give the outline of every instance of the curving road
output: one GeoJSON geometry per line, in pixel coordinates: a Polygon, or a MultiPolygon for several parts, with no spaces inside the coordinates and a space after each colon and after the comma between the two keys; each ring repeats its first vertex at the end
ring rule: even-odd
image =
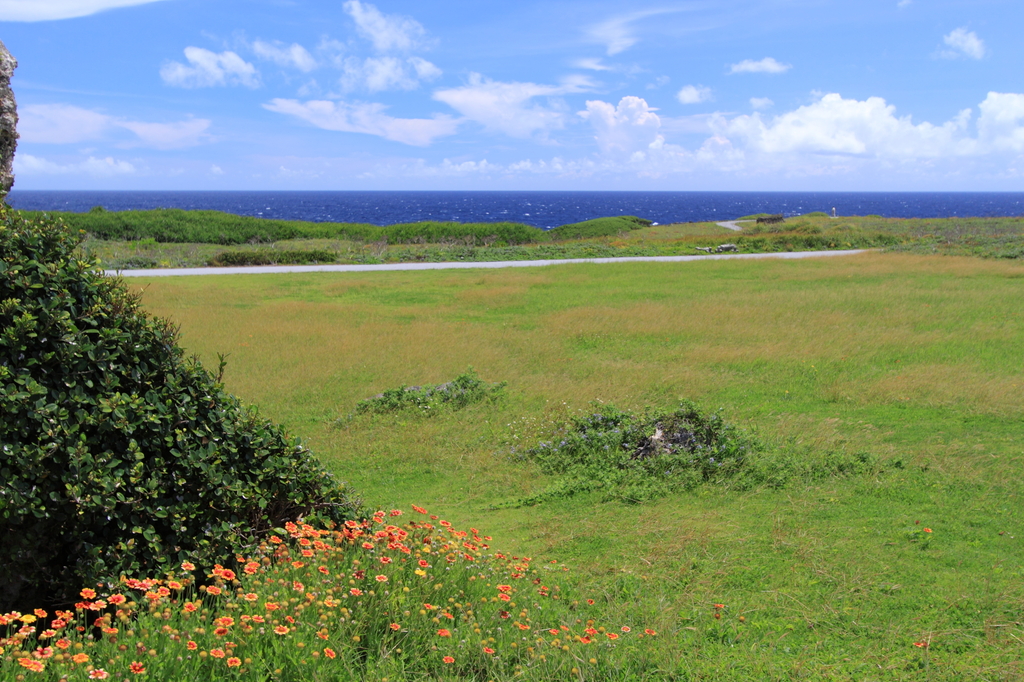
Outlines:
{"type": "Polygon", "coordinates": [[[864,253],[869,250],[849,250],[744,254],[645,257],[598,258],[582,259],[511,261],[473,262],[402,263],[371,265],[335,265],[331,264],[298,266],[294,265],[187,268],[172,269],[108,270],[105,274],[126,277],[157,277],[178,276],[328,272],[356,272],[461,269],[485,269],[519,267],[536,267],[579,263],[606,264],[629,262],[689,262],[732,259],[762,259],[767,258],[792,259],[845,256],[864,253]]]}

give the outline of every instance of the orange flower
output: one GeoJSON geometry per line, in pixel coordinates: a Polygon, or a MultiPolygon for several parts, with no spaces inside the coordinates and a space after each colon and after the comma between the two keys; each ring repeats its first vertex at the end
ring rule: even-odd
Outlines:
{"type": "Polygon", "coordinates": [[[265,605],[265,609],[268,611],[274,611],[279,609],[280,607],[277,603],[271,602],[266,602],[265,605]]]}
{"type": "Polygon", "coordinates": [[[427,510],[423,508],[416,505],[411,505],[412,509],[418,513],[423,514],[427,514],[427,510]]]}
{"type": "Polygon", "coordinates": [[[72,656],[72,661],[77,664],[85,663],[89,661],[89,656],[84,653],[79,653],[72,656]]]}
{"type": "Polygon", "coordinates": [[[392,563],[392,559],[390,557],[386,556],[381,556],[378,561],[382,564],[388,564],[392,563]]]}
{"type": "Polygon", "coordinates": [[[923,532],[927,533],[931,533],[933,532],[932,529],[926,527],[926,528],[923,529],[923,532]]]}
{"type": "Polygon", "coordinates": [[[21,666],[33,672],[42,672],[45,668],[45,664],[37,660],[29,658],[19,658],[18,661],[21,666]]]}
{"type": "Polygon", "coordinates": [[[623,633],[627,633],[631,632],[631,628],[628,626],[623,626],[622,625],[621,630],[623,633]]]}
{"type": "Polygon", "coordinates": [[[336,653],[333,649],[329,648],[325,648],[323,651],[325,656],[330,659],[334,659],[336,657],[336,653]]]}
{"type": "Polygon", "coordinates": [[[274,628],[274,633],[280,635],[286,635],[289,631],[289,627],[283,626],[278,626],[274,628]]]}
{"type": "Polygon", "coordinates": [[[619,639],[619,635],[616,633],[609,632],[607,633],[606,634],[607,638],[611,640],[619,639]]]}
{"type": "Polygon", "coordinates": [[[503,593],[498,595],[498,598],[502,600],[507,602],[511,600],[511,596],[503,593]]]}
{"type": "Polygon", "coordinates": [[[145,667],[142,663],[138,662],[132,662],[129,666],[129,670],[134,674],[144,674],[146,671],[145,667]]]}
{"type": "Polygon", "coordinates": [[[656,636],[657,632],[652,629],[648,628],[644,630],[644,633],[648,635],[649,636],[656,636]]]}
{"type": "Polygon", "coordinates": [[[489,647],[484,647],[483,649],[484,653],[491,655],[495,653],[495,650],[489,647]]]}
{"type": "Polygon", "coordinates": [[[588,637],[581,637],[579,641],[584,644],[590,644],[592,640],[588,637]]]}
{"type": "Polygon", "coordinates": [[[259,597],[258,594],[250,592],[245,594],[243,598],[247,601],[252,602],[257,601],[259,597]]]}
{"type": "Polygon", "coordinates": [[[63,650],[69,648],[71,645],[71,641],[65,638],[61,638],[55,642],[55,646],[63,650]]]}
{"type": "Polygon", "coordinates": [[[251,560],[250,562],[246,563],[243,569],[246,574],[251,575],[255,574],[259,570],[260,564],[251,560]]]}
{"type": "Polygon", "coordinates": [[[451,664],[455,662],[455,659],[451,656],[446,656],[442,659],[445,664],[451,664]]]}
{"type": "Polygon", "coordinates": [[[390,627],[391,630],[396,631],[400,630],[401,628],[400,624],[396,623],[391,623],[389,627],[390,627]]]}
{"type": "Polygon", "coordinates": [[[114,594],[109,597],[107,601],[111,604],[116,605],[124,604],[127,600],[125,596],[120,594],[114,594]]]}
{"type": "Polygon", "coordinates": [[[235,571],[228,569],[224,569],[221,573],[222,578],[227,581],[231,581],[235,580],[236,576],[235,571]]]}
{"type": "Polygon", "coordinates": [[[512,591],[512,586],[510,585],[497,585],[497,589],[501,592],[504,593],[508,593],[512,591]]]}
{"type": "Polygon", "coordinates": [[[437,631],[437,635],[441,637],[451,637],[451,633],[448,629],[442,628],[437,631]]]}
{"type": "Polygon", "coordinates": [[[196,611],[197,607],[194,603],[190,602],[185,602],[182,609],[186,612],[191,613],[196,611]]]}
{"type": "Polygon", "coordinates": [[[188,561],[185,561],[180,564],[183,571],[189,572],[194,571],[196,567],[193,563],[188,561]]]}
{"type": "Polygon", "coordinates": [[[364,542],[361,546],[365,549],[370,550],[374,548],[373,544],[369,542],[364,542]]]}
{"type": "Polygon", "coordinates": [[[235,622],[233,618],[229,616],[224,616],[215,620],[216,623],[224,627],[228,627],[233,626],[235,622]]]}
{"type": "Polygon", "coordinates": [[[329,575],[329,569],[325,566],[320,566],[318,569],[319,572],[325,575],[329,575]]]}
{"type": "Polygon", "coordinates": [[[188,650],[193,651],[197,649],[198,647],[197,643],[195,641],[189,640],[186,645],[188,650]]]}
{"type": "Polygon", "coordinates": [[[236,667],[240,666],[242,662],[239,658],[235,657],[231,657],[227,659],[226,663],[228,667],[236,667]]]}
{"type": "Polygon", "coordinates": [[[350,594],[354,596],[361,596],[363,595],[363,591],[358,588],[350,588],[350,594]]]}
{"type": "Polygon", "coordinates": [[[220,595],[222,592],[221,588],[217,586],[207,586],[207,593],[216,596],[220,595]]]}
{"type": "Polygon", "coordinates": [[[923,641],[921,642],[914,642],[913,645],[919,648],[927,648],[928,646],[928,642],[923,641]]]}
{"type": "Polygon", "coordinates": [[[376,581],[379,582],[387,582],[389,578],[385,575],[377,575],[376,577],[376,581]]]}
{"type": "Polygon", "coordinates": [[[95,598],[96,594],[95,590],[89,588],[85,588],[80,591],[80,595],[85,599],[91,600],[95,598]]]}
{"type": "Polygon", "coordinates": [[[89,672],[89,679],[106,679],[109,677],[109,673],[102,669],[95,669],[89,672]]]}
{"type": "Polygon", "coordinates": [[[214,630],[214,634],[219,637],[222,637],[228,634],[229,630],[224,627],[219,627],[214,630]]]}

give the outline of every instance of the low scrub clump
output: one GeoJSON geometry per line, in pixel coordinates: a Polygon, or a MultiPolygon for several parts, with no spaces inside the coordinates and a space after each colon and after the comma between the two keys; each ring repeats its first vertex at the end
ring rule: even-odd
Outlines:
{"type": "Polygon", "coordinates": [[[658,633],[641,623],[604,621],[605,600],[576,596],[564,581],[568,568],[553,561],[537,565],[529,558],[496,553],[477,529],[460,530],[413,504],[419,519],[402,523],[402,510],[378,511],[371,518],[317,527],[307,523],[286,524],[248,554],[213,566],[204,577],[189,560],[153,579],[125,579],[84,591],[74,610],[14,612],[0,616],[2,646],[0,650],[0,679],[19,679],[30,670],[38,680],[146,678],[165,681],[238,679],[283,681],[393,679],[624,679],[644,674],[646,643],[658,633]]]}
{"type": "Polygon", "coordinates": [[[650,226],[652,221],[633,216],[615,216],[599,218],[581,222],[559,226],[548,231],[549,238],[557,240],[582,239],[617,235],[650,226]]]}
{"type": "Polygon", "coordinates": [[[452,380],[438,385],[402,386],[388,390],[374,397],[361,401],[356,405],[355,414],[387,414],[405,410],[416,410],[424,414],[435,414],[443,410],[458,410],[472,404],[484,401],[495,401],[501,397],[507,384],[503,382],[491,384],[481,381],[471,366],[466,372],[452,380]]]}
{"type": "Polygon", "coordinates": [[[104,276],[94,261],[83,259],[76,250],[79,239],[60,222],[46,219],[28,221],[4,205],[0,210],[0,482],[0,611],[28,603],[60,603],[70,586],[125,575],[158,574],[182,560],[220,556],[266,530],[301,515],[317,514],[341,522],[357,512],[357,504],[301,443],[226,392],[221,382],[179,347],[176,327],[147,315],[121,280],[104,276]]]}
{"type": "Polygon", "coordinates": [[[582,492],[602,491],[606,498],[630,502],[640,502],[676,491],[692,489],[706,482],[735,475],[744,465],[755,444],[753,440],[725,421],[719,412],[705,413],[690,401],[684,401],[674,410],[649,410],[639,414],[604,405],[594,412],[572,418],[568,423],[557,427],[551,438],[520,451],[512,450],[515,457],[535,462],[544,473],[559,476],[558,481],[550,488],[517,501],[521,505],[532,505],[554,498],[571,496],[582,492]]]}
{"type": "Polygon", "coordinates": [[[208,264],[212,266],[249,266],[272,265],[304,265],[322,263],[334,263],[337,259],[336,252],[320,249],[296,250],[257,249],[248,251],[229,251],[220,253],[210,259],[208,264]]]}

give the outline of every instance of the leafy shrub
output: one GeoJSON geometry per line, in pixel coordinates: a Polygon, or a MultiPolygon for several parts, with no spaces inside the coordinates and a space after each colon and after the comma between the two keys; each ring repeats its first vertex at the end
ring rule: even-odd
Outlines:
{"type": "Polygon", "coordinates": [[[465,373],[448,382],[436,385],[412,386],[403,386],[387,390],[381,394],[357,403],[355,414],[386,414],[408,409],[415,409],[425,414],[435,414],[442,409],[458,410],[472,404],[486,400],[493,401],[501,397],[507,384],[503,382],[494,384],[489,384],[480,380],[471,366],[465,373]]]}
{"type": "Polygon", "coordinates": [[[248,251],[235,251],[223,252],[210,259],[209,265],[214,266],[276,265],[281,264],[301,264],[332,263],[336,261],[337,257],[336,253],[326,250],[287,250],[259,249],[248,251]]]}
{"type": "Polygon", "coordinates": [[[305,513],[341,521],[355,512],[356,505],[302,444],[224,391],[223,385],[177,345],[177,330],[168,322],[149,317],[120,280],[105,277],[94,262],[82,259],[76,252],[77,239],[60,221],[25,219],[5,205],[0,210],[0,472],[0,560],[6,576],[0,585],[0,611],[26,601],[57,603],[71,585],[126,575],[157,574],[186,557],[196,560],[228,554],[245,539],[305,513]]]}
{"type": "Polygon", "coordinates": [[[577,223],[563,225],[549,230],[547,234],[550,239],[558,240],[581,239],[605,236],[614,236],[624,232],[640,229],[652,225],[651,221],[634,216],[614,216],[594,219],[577,223]]]}
{"type": "Polygon", "coordinates": [[[118,270],[147,269],[158,267],[159,263],[155,258],[145,256],[135,255],[121,258],[105,264],[109,269],[118,270]]]}
{"type": "Polygon", "coordinates": [[[543,472],[561,477],[551,488],[518,501],[522,505],[536,504],[552,498],[565,497],[583,492],[601,490],[607,499],[638,502],[662,496],[671,492],[691,489],[708,481],[733,475],[741,468],[754,445],[753,441],[724,421],[718,412],[706,414],[691,402],[683,401],[675,411],[654,410],[636,414],[605,405],[591,414],[577,417],[557,429],[552,438],[527,449],[517,456],[537,463],[543,472]]]}

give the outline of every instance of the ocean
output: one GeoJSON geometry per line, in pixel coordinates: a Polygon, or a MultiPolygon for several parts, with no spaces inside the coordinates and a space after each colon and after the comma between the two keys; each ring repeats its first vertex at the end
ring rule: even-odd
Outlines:
{"type": "Polygon", "coordinates": [[[724,221],[756,213],[779,213],[789,216],[818,211],[830,213],[834,207],[838,215],[877,215],[900,218],[1024,216],[1024,192],[686,192],[388,191],[51,191],[14,189],[6,200],[17,209],[85,212],[97,205],[113,211],[167,208],[214,210],[248,216],[317,222],[349,222],[382,225],[430,220],[468,222],[521,222],[544,229],[604,216],[634,215],[662,224],[677,222],[724,221]]]}

